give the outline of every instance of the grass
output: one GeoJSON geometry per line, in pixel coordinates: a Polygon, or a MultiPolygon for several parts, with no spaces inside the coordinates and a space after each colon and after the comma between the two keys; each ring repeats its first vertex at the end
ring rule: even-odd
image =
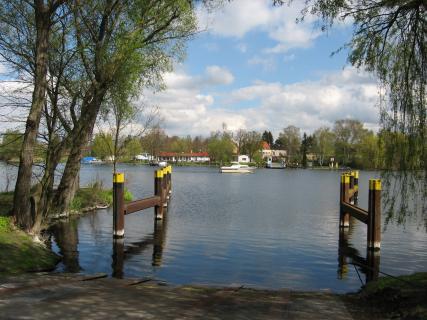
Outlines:
{"type": "MultiPolygon", "coordinates": [[[[80,188],[77,192],[71,204],[70,210],[75,211],[80,211],[89,208],[93,208],[99,206],[110,206],[113,201],[113,189],[107,189],[109,190],[103,188],[101,182],[94,182],[89,186],[85,188],[80,188]]],[[[126,202],[132,201],[133,197],[132,193],[129,190],[125,189],[124,197],[126,202]]]]}
{"type": "Polygon", "coordinates": [[[30,236],[23,232],[14,228],[11,223],[10,217],[6,217],[0,216],[0,276],[30,272],[52,270],[56,265],[60,259],[57,255],[53,253],[43,245],[34,241],[30,236]]]}
{"type": "Polygon", "coordinates": [[[373,313],[391,318],[412,319],[427,319],[427,272],[422,272],[396,277],[385,277],[381,278],[377,281],[368,283],[357,296],[360,304],[369,308],[373,313]]]}

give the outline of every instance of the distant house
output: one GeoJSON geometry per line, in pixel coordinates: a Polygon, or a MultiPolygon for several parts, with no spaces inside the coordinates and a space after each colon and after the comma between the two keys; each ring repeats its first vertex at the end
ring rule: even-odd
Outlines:
{"type": "Polygon", "coordinates": [[[263,141],[262,142],[262,150],[261,148],[262,157],[263,159],[267,159],[272,157],[272,151],[270,146],[267,142],[263,141]]]}
{"type": "Polygon", "coordinates": [[[134,160],[143,161],[149,161],[153,160],[153,156],[152,156],[148,153],[141,153],[143,154],[136,155],[134,158],[134,160]]]}
{"type": "Polygon", "coordinates": [[[250,161],[249,156],[245,155],[239,155],[238,158],[238,162],[241,163],[249,163],[250,161]]]}
{"type": "Polygon", "coordinates": [[[265,160],[272,159],[275,161],[279,159],[283,159],[287,157],[287,151],[285,150],[281,150],[271,149],[270,145],[267,142],[263,141],[262,144],[262,151],[261,149],[262,154],[262,158],[265,160]]]}
{"type": "Polygon", "coordinates": [[[272,157],[279,158],[286,158],[287,156],[287,151],[285,150],[271,150],[272,152],[272,157]]]}
{"type": "Polygon", "coordinates": [[[209,154],[206,152],[200,152],[192,153],[194,152],[187,153],[165,152],[160,152],[157,156],[157,157],[159,161],[176,162],[209,162],[210,160],[209,154]]]}

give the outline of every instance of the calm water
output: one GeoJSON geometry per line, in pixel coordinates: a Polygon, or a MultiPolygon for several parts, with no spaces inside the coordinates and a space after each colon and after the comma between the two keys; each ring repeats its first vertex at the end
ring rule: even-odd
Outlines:
{"type": "MultiPolygon", "coordinates": [[[[52,248],[65,256],[63,261],[56,270],[88,273],[103,272],[120,277],[152,278],[176,284],[241,285],[260,288],[329,289],[338,292],[356,291],[369,277],[375,277],[374,269],[393,275],[427,270],[427,237],[425,231],[410,221],[405,228],[389,224],[383,234],[381,256],[366,257],[366,226],[356,221],[339,246],[339,210],[338,206],[339,184],[339,172],[308,170],[277,170],[259,169],[253,174],[238,175],[219,174],[215,168],[187,167],[173,169],[173,195],[165,222],[154,226],[153,208],[126,216],[124,244],[119,243],[113,246],[112,233],[112,210],[103,210],[59,224],[52,234],[52,248]],[[349,262],[372,266],[369,268],[357,268],[349,262]]],[[[153,167],[127,165],[120,168],[126,173],[127,186],[137,198],[153,194],[153,167]]],[[[111,167],[102,165],[83,165],[80,184],[84,185],[96,179],[103,181],[105,186],[111,187],[111,167]]],[[[368,179],[377,177],[375,172],[360,172],[359,206],[367,209],[368,179]]]]}

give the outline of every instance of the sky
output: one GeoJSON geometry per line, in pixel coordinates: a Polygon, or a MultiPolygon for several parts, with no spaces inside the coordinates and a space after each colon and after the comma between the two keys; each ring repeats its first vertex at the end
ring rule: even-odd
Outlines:
{"type": "MultiPolygon", "coordinates": [[[[376,80],[369,74],[351,67],[347,62],[347,51],[343,50],[330,56],[352,38],[352,22],[341,22],[327,32],[321,32],[316,25],[317,20],[309,15],[302,23],[296,23],[303,1],[293,1],[292,6],[272,7],[272,0],[233,0],[214,10],[208,11],[203,7],[198,7],[197,14],[199,31],[188,43],[186,58],[175,65],[174,71],[164,74],[165,90],[160,92],[142,91],[142,99],[147,106],[160,108],[163,127],[167,134],[180,136],[195,135],[209,136],[211,132],[222,130],[224,123],[228,130],[234,131],[240,129],[261,131],[270,130],[275,139],[283,128],[293,125],[310,134],[323,125],[332,127],[336,119],[359,119],[368,129],[377,130],[379,126],[378,89],[376,80]]],[[[0,89],[11,86],[5,66],[0,63],[0,89]]],[[[10,121],[2,113],[1,131],[16,127],[16,123],[10,121]]]]}
{"type": "Polygon", "coordinates": [[[325,33],[316,26],[316,18],[308,16],[303,23],[295,23],[300,14],[302,1],[294,1],[292,6],[273,7],[270,0],[235,0],[215,10],[209,12],[203,8],[196,10],[200,32],[188,44],[186,60],[176,65],[173,72],[165,74],[164,79],[167,89],[158,93],[144,92],[144,102],[160,107],[163,120],[163,126],[168,134],[181,136],[192,135],[208,136],[212,131],[222,130],[224,122],[229,130],[271,130],[275,138],[285,126],[296,125],[303,132],[311,133],[321,126],[332,126],[335,120],[348,118],[361,120],[367,128],[377,130],[379,121],[378,102],[378,87],[375,79],[367,73],[351,67],[347,62],[347,51],[343,50],[335,55],[330,56],[352,38],[352,22],[341,23],[325,33]]]}

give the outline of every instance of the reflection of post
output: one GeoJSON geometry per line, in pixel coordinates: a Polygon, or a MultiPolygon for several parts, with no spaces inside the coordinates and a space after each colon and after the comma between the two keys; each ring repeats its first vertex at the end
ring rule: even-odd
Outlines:
{"type": "Polygon", "coordinates": [[[54,228],[54,235],[57,243],[60,249],[60,253],[64,256],[63,257],[62,261],[65,266],[65,271],[70,272],[79,272],[81,269],[79,265],[78,238],[77,220],[71,220],[69,221],[62,221],[56,224],[54,228]]]}
{"type": "Polygon", "coordinates": [[[374,281],[378,280],[379,275],[380,257],[380,251],[367,250],[367,259],[366,282],[374,281]]]}
{"type": "Polygon", "coordinates": [[[348,266],[347,262],[346,251],[348,247],[348,229],[340,228],[339,229],[339,235],[338,256],[338,279],[344,279],[348,272],[348,266]]]}
{"type": "Polygon", "coordinates": [[[112,267],[113,271],[112,276],[116,278],[123,278],[124,254],[124,239],[122,238],[116,238],[118,239],[113,239],[113,250],[112,261],[113,259],[112,267]]]}
{"type": "Polygon", "coordinates": [[[162,261],[163,249],[165,240],[166,232],[166,227],[167,219],[162,219],[164,220],[155,220],[154,225],[153,247],[152,264],[154,266],[161,266],[162,261]]]}

